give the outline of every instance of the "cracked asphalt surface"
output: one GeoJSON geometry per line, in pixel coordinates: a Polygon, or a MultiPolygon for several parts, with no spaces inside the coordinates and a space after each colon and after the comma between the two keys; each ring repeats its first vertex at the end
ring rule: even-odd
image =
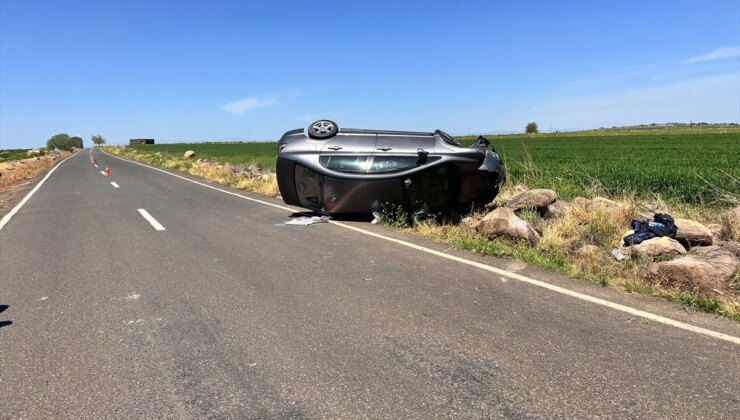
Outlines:
{"type": "MultiPolygon", "coordinates": [[[[103,177],[83,152],[65,162],[0,232],[0,305],[7,305],[0,318],[13,323],[0,327],[0,418],[248,418],[261,419],[610,418],[740,418],[740,346],[657,323],[631,318],[626,314],[446,260],[329,224],[301,227],[280,225],[291,213],[224,194],[95,151],[100,167],[110,166],[113,177],[103,177]],[[157,232],[136,210],[144,209],[167,229],[157,232]]],[[[552,279],[565,285],[678,316],[683,312],[666,303],[584,285],[565,279],[552,279]]],[[[688,321],[739,336],[738,324],[701,314],[686,314],[688,321]]],[[[385,234],[439,248],[436,244],[385,230],[385,234]]],[[[470,258],[504,266],[508,263],[468,254],[470,258]]],[[[382,233],[385,228],[356,224],[382,233]]]]}

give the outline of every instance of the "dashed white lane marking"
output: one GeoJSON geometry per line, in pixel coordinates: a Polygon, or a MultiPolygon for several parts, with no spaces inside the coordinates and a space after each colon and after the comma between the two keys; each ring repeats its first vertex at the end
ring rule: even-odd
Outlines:
{"type": "MultiPolygon", "coordinates": [[[[578,299],[650,320],[655,322],[740,345],[740,337],[730,335],[690,324],[603,299],[595,297],[514,273],[485,264],[448,254],[405,241],[389,237],[336,221],[330,221],[331,224],[373,237],[395,243],[406,247],[471,266],[515,280],[552,291],[578,299]]],[[[245,196],[200,182],[147,165],[108,154],[110,156],[124,161],[151,169],[192,183],[253,202],[292,212],[297,211],[294,209],[245,196]]]]}
{"type": "Polygon", "coordinates": [[[39,189],[52,174],[60,165],[76,155],[79,151],[78,152],[60,162],[50,170],[47,174],[26,196],[8,213],[0,220],[0,231],[9,221],[25,204],[39,189]]]}
{"type": "Polygon", "coordinates": [[[99,172],[103,175],[105,175],[105,171],[101,171],[99,172]]]}
{"type": "Polygon", "coordinates": [[[158,231],[164,231],[165,229],[161,224],[144,209],[137,209],[138,212],[158,231]]]}
{"type": "Polygon", "coordinates": [[[111,181],[110,184],[115,188],[120,188],[120,186],[115,182],[111,181]]]}

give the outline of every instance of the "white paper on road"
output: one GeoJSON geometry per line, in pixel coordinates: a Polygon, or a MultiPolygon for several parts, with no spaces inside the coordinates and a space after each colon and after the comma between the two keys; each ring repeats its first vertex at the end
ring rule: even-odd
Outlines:
{"type": "Polygon", "coordinates": [[[325,216],[317,216],[307,217],[304,216],[300,217],[294,218],[284,223],[286,225],[293,225],[304,226],[319,223],[328,223],[331,217],[325,216]]]}

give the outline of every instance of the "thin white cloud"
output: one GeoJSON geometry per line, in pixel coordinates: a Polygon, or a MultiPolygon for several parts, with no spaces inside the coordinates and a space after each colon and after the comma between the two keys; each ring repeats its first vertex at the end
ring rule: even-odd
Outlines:
{"type": "MultiPolygon", "coordinates": [[[[672,62],[659,62],[642,65],[627,66],[599,71],[589,76],[584,77],[555,85],[547,89],[550,90],[560,90],[565,89],[569,90],[574,88],[583,87],[601,86],[606,82],[613,82],[627,79],[640,77],[642,79],[649,76],[658,74],[673,73],[679,64],[672,62]]],[[[679,66],[684,66],[682,62],[679,66]]]]}
{"type": "Polygon", "coordinates": [[[706,54],[693,57],[688,59],[686,62],[689,63],[701,62],[740,57],[740,46],[733,46],[731,47],[725,47],[719,48],[706,54]]]}
{"type": "Polygon", "coordinates": [[[542,129],[584,129],[648,123],[701,121],[710,122],[740,122],[740,72],[723,74],[683,80],[675,83],[647,88],[607,92],[595,95],[571,96],[535,103],[503,104],[495,109],[484,109],[450,115],[448,119],[451,126],[449,130],[455,132],[464,132],[467,127],[483,130],[508,130],[521,132],[528,121],[537,121],[542,129]]]}
{"type": "Polygon", "coordinates": [[[510,117],[523,127],[528,118],[546,124],[561,127],[596,128],[602,126],[617,126],[644,123],[679,121],[740,122],[740,72],[732,73],[685,80],[677,83],[649,88],[610,93],[602,95],[566,98],[535,105],[527,109],[512,113],[510,117]]]}
{"type": "Polygon", "coordinates": [[[226,104],[221,108],[234,114],[242,114],[247,111],[272,106],[279,102],[279,95],[275,94],[271,94],[267,95],[261,95],[246,97],[226,104]]]}

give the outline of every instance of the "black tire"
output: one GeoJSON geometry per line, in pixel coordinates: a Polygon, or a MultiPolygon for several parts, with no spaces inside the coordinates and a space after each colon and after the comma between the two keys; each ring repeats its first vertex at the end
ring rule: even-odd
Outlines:
{"type": "Polygon", "coordinates": [[[334,122],[330,120],[319,120],[312,123],[308,126],[308,134],[310,138],[317,139],[324,139],[329,138],[337,134],[339,129],[338,125],[334,122]]]}

